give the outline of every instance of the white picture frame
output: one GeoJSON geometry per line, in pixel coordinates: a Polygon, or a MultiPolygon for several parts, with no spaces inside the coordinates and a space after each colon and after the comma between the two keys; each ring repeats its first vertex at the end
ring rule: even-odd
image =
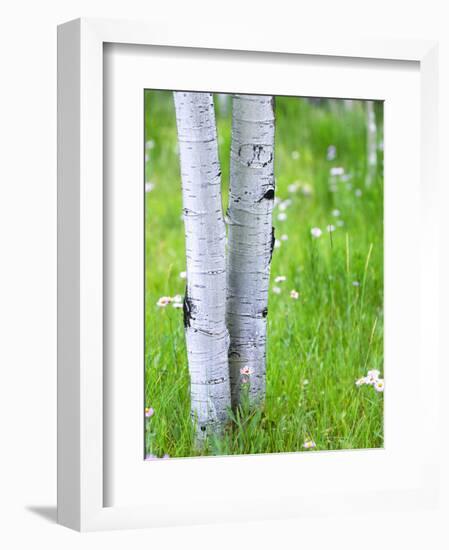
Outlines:
{"type": "MultiPolygon", "coordinates": [[[[419,177],[415,173],[421,197],[413,206],[420,218],[411,232],[423,244],[420,258],[420,326],[415,330],[421,349],[426,349],[426,367],[417,359],[415,374],[420,381],[418,398],[426,412],[424,416],[430,440],[436,431],[438,413],[436,402],[438,368],[437,333],[427,321],[437,317],[437,241],[435,236],[437,121],[436,82],[438,71],[437,44],[430,41],[363,40],[356,37],[334,38],[259,37],[254,33],[235,32],[232,37],[218,28],[194,39],[180,23],[166,29],[147,23],[83,19],[66,23],[58,28],[58,522],[77,530],[93,530],[321,514],[336,510],[340,513],[362,506],[369,510],[389,506],[418,507],[432,505],[436,500],[438,480],[435,474],[438,457],[433,445],[415,455],[410,473],[398,487],[389,481],[378,492],[373,485],[357,491],[335,486],[323,500],[322,488],[301,493],[299,489],[276,494],[276,484],[270,483],[264,498],[235,500],[210,498],[211,505],[207,506],[208,491],[204,490],[196,506],[187,507],[181,496],[189,488],[180,486],[192,470],[225,467],[229,476],[236,471],[236,460],[250,461],[266,469],[276,461],[281,468],[295,469],[295,455],[278,455],[232,458],[232,469],[218,463],[229,459],[170,461],[144,465],[159,469],[154,474],[167,480],[171,477],[177,480],[164,502],[148,504],[128,493],[125,503],[105,505],[108,495],[105,448],[106,410],[111,388],[105,383],[104,370],[104,267],[104,189],[103,174],[104,152],[104,65],[105,45],[159,46],[175,64],[177,48],[201,48],[204,55],[220,49],[230,65],[239,51],[256,52],[268,56],[274,65],[283,56],[319,56],[328,63],[367,63],[371,60],[415,62],[419,80],[419,130],[416,167],[420,167],[419,177]],[[423,287],[435,289],[424,297],[423,287]],[[177,490],[180,496],[178,503],[174,497],[177,490]]],[[[349,454],[326,453],[303,456],[302,460],[318,461],[324,470],[343,463],[343,469],[355,466],[349,454]]],[[[402,452],[406,454],[412,430],[405,430],[402,452]]],[[[367,451],[365,467],[376,467],[376,457],[371,458],[367,451]]],[[[135,405],[136,423],[141,422],[141,402],[135,405]]],[[[398,212],[400,220],[411,222],[406,214],[398,212]]],[[[382,465],[387,473],[391,463],[382,465]]]]}

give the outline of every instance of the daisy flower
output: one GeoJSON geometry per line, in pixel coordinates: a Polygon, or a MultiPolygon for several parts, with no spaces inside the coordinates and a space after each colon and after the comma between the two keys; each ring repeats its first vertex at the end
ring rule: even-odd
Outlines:
{"type": "Polygon", "coordinates": [[[379,379],[380,371],[375,369],[368,371],[367,376],[369,383],[373,383],[373,384],[379,379]]]}
{"type": "Polygon", "coordinates": [[[277,286],[276,286],[272,287],[272,289],[273,293],[278,294],[282,293],[281,292],[281,288],[277,286]]]}
{"type": "Polygon", "coordinates": [[[340,210],[336,209],[332,210],[332,216],[337,217],[339,217],[341,213],[340,210]]]}
{"type": "Polygon", "coordinates": [[[306,183],[301,186],[301,191],[304,196],[308,196],[312,195],[313,191],[313,188],[308,184],[306,183]]]}
{"type": "Polygon", "coordinates": [[[187,275],[186,271],[182,271],[179,273],[179,277],[182,279],[186,279],[187,275]]]}
{"type": "Polygon", "coordinates": [[[282,234],[280,238],[282,242],[283,241],[287,241],[288,239],[288,235],[286,234],[282,234]]]}
{"type": "Polygon", "coordinates": [[[312,237],[317,238],[319,238],[322,234],[322,233],[321,229],[317,227],[313,227],[311,230],[311,233],[312,237]]]}
{"type": "Polygon", "coordinates": [[[240,369],[240,374],[245,376],[249,376],[249,375],[253,374],[254,371],[255,370],[247,365],[240,369]]]}
{"type": "Polygon", "coordinates": [[[275,282],[278,283],[286,281],[286,276],[279,276],[275,277],[275,282]]]}
{"type": "Polygon", "coordinates": [[[171,297],[163,296],[159,298],[159,299],[157,302],[157,306],[160,307],[165,307],[169,304],[170,304],[172,300],[171,297]]]}
{"type": "Polygon", "coordinates": [[[297,300],[299,297],[299,292],[298,292],[295,290],[291,290],[290,295],[291,298],[297,300]]]}
{"type": "Polygon", "coordinates": [[[333,176],[342,176],[344,173],[344,168],[342,167],[332,167],[330,170],[330,175],[333,176]]]}
{"type": "Polygon", "coordinates": [[[303,448],[307,449],[311,449],[316,447],[316,443],[312,440],[306,440],[303,445],[303,448]]]}
{"type": "Polygon", "coordinates": [[[154,409],[151,407],[146,407],[145,410],[145,417],[148,418],[152,417],[154,413],[154,409]]]}
{"type": "Polygon", "coordinates": [[[279,208],[281,211],[285,211],[291,204],[291,199],[286,199],[279,204],[279,208]]]}
{"type": "Polygon", "coordinates": [[[374,389],[379,393],[384,391],[385,384],[383,379],[377,379],[373,384],[374,389]]]}
{"type": "Polygon", "coordinates": [[[335,159],[336,157],[336,152],[337,154],[336,148],[334,145],[330,145],[327,149],[327,156],[326,154],[327,160],[331,161],[335,159]]]}
{"type": "Polygon", "coordinates": [[[278,220],[281,221],[285,221],[287,218],[287,214],[284,212],[280,212],[277,217],[278,220]]]}
{"type": "Polygon", "coordinates": [[[326,228],[328,232],[332,232],[335,231],[336,227],[334,225],[330,224],[326,226],[326,228]]]}

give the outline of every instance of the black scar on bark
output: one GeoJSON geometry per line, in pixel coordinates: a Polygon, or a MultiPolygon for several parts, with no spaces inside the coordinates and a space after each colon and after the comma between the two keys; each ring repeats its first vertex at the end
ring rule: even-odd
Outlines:
{"type": "Polygon", "coordinates": [[[274,188],[269,188],[265,193],[259,200],[258,202],[260,202],[264,199],[270,200],[274,200],[274,197],[275,193],[274,188]]]}
{"type": "Polygon", "coordinates": [[[276,228],[272,227],[271,241],[270,258],[270,264],[271,262],[274,248],[275,240],[275,229],[276,228]]]}
{"type": "Polygon", "coordinates": [[[268,314],[268,309],[269,308],[265,307],[262,312],[263,319],[264,318],[266,318],[268,314]]]}
{"type": "Polygon", "coordinates": [[[183,304],[183,318],[184,326],[185,328],[190,327],[190,321],[192,317],[192,303],[188,295],[188,291],[186,286],[186,289],[183,304]]]}

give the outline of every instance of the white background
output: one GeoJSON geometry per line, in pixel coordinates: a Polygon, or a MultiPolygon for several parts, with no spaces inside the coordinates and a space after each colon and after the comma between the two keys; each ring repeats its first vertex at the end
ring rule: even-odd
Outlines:
{"type": "MultiPolygon", "coordinates": [[[[222,2],[109,0],[17,1],[1,8],[0,50],[1,54],[0,117],[1,154],[0,171],[0,320],[0,544],[6,549],[30,546],[36,548],[123,548],[158,547],[165,548],[259,548],[312,546],[316,548],[373,548],[397,546],[411,548],[445,548],[449,547],[448,507],[437,512],[430,510],[418,517],[409,514],[339,517],[322,520],[306,519],[247,524],[86,534],[80,535],[54,524],[56,485],[56,24],[82,15],[134,19],[159,19],[179,17],[196,32],[214,18],[231,28],[235,21],[264,25],[270,33],[343,33],[365,28],[368,35],[440,38],[442,65],[449,66],[448,18],[443,9],[444,2],[375,1],[279,2],[228,0],[222,2]]],[[[444,173],[447,162],[448,137],[440,133],[440,163],[444,173]]],[[[441,128],[448,128],[448,99],[440,104],[441,128]]],[[[440,97],[449,98],[448,72],[440,81],[440,97]]],[[[443,471],[444,499],[447,506],[449,492],[448,475],[443,471]]],[[[442,218],[447,216],[447,190],[440,200],[442,218]]],[[[448,229],[442,226],[442,251],[447,250],[448,229]]],[[[426,445],[426,433],[416,433],[416,445],[426,445]]],[[[442,397],[448,377],[443,371],[442,397]]],[[[442,280],[449,280],[446,264],[442,280]]],[[[441,452],[449,456],[447,442],[441,452]]],[[[447,419],[447,406],[442,402],[442,409],[447,419]]],[[[447,292],[444,288],[444,303],[447,307],[447,292]]],[[[441,321],[447,321],[447,314],[442,312],[441,321]]],[[[443,426],[446,435],[449,427],[446,421],[443,426]]]]}

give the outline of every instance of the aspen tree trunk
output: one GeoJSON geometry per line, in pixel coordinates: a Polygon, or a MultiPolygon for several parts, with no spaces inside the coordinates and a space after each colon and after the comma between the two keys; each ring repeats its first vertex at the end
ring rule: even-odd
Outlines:
{"type": "Polygon", "coordinates": [[[184,303],[184,320],[191,389],[191,413],[197,429],[197,442],[201,443],[208,434],[221,432],[227,420],[230,406],[230,389],[228,359],[229,335],[225,323],[226,287],[226,266],[225,249],[226,231],[222,212],[221,191],[221,174],[218,154],[213,95],[208,93],[174,92],[180,156],[186,248],[187,282],[184,303]]]}
{"type": "Polygon", "coordinates": [[[270,265],[274,242],[274,229],[271,224],[275,185],[274,174],[274,100],[273,96],[235,95],[233,99],[233,112],[229,203],[226,220],[228,224],[227,303],[226,319],[230,335],[229,362],[231,382],[231,399],[233,408],[239,406],[243,385],[248,388],[250,402],[255,405],[264,401],[266,381],[266,332],[270,265]]]}
{"type": "Polygon", "coordinates": [[[367,162],[366,185],[370,186],[375,179],[377,167],[377,130],[374,106],[374,101],[367,101],[366,104],[367,136],[367,162]]]}

